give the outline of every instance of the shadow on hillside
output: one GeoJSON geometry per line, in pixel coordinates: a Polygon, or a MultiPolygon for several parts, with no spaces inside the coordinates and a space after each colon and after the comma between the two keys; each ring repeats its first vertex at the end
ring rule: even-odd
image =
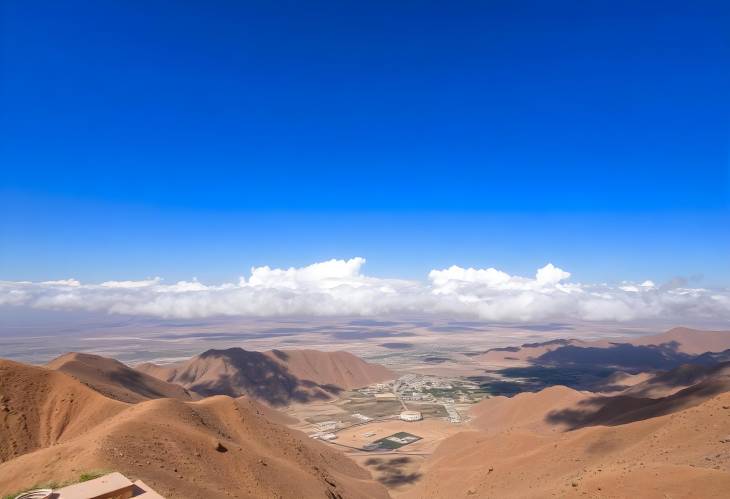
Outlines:
{"type": "Polygon", "coordinates": [[[245,395],[264,401],[273,406],[283,406],[292,403],[304,403],[319,400],[327,400],[343,391],[340,387],[333,385],[320,385],[311,381],[298,379],[279,363],[262,353],[237,349],[210,350],[200,355],[200,359],[222,358],[229,367],[228,373],[222,373],[214,381],[194,383],[196,373],[181,373],[180,382],[191,383],[190,389],[204,396],[223,395],[234,397],[245,395]]]}
{"type": "MultiPolygon", "coordinates": [[[[108,376],[111,381],[128,390],[144,397],[152,399],[169,397],[171,395],[160,392],[154,389],[148,384],[149,378],[142,373],[131,369],[120,369],[108,373],[108,376]]],[[[188,391],[181,387],[181,390],[189,396],[188,391]]]]}
{"type": "Polygon", "coordinates": [[[695,357],[678,351],[679,344],[673,341],[657,345],[639,346],[623,343],[614,343],[609,347],[583,347],[571,345],[566,345],[546,353],[532,360],[535,364],[546,365],[584,365],[599,366],[628,369],[654,369],[670,369],[691,361],[695,357]]]}
{"type": "Polygon", "coordinates": [[[290,355],[286,352],[281,350],[275,349],[274,348],[271,352],[278,358],[283,361],[287,361],[290,357],[290,355]]]}
{"type": "MultiPolygon", "coordinates": [[[[550,344],[562,344],[562,346],[530,360],[531,366],[507,368],[488,372],[486,376],[477,376],[469,378],[491,394],[496,395],[512,396],[522,392],[535,392],[551,386],[562,385],[575,389],[602,392],[618,391],[624,388],[619,384],[610,384],[610,376],[619,370],[632,374],[649,371],[671,370],[688,363],[699,365],[710,366],[730,359],[730,351],[697,355],[690,355],[678,351],[679,344],[675,342],[667,342],[659,345],[639,346],[622,343],[614,343],[608,347],[584,347],[566,344],[567,340],[553,340],[545,343],[526,344],[522,346],[540,346],[550,344]]],[[[518,352],[522,347],[499,347],[489,351],[518,352]]]]}
{"type": "Polygon", "coordinates": [[[614,426],[652,418],[665,415],[697,405],[719,394],[730,391],[730,376],[721,376],[716,378],[705,380],[669,396],[655,399],[623,395],[608,397],[595,397],[581,401],[577,404],[577,408],[571,408],[550,412],[544,420],[552,424],[562,424],[567,426],[569,430],[598,425],[614,426]]]}
{"type": "Polygon", "coordinates": [[[378,472],[377,480],[381,483],[389,487],[397,487],[403,485],[414,483],[421,478],[421,474],[416,472],[407,473],[403,468],[410,464],[412,460],[410,457],[404,456],[387,460],[382,458],[370,458],[365,461],[365,465],[378,472]]]}
{"type": "Polygon", "coordinates": [[[483,376],[473,376],[468,379],[479,384],[482,389],[496,396],[506,396],[510,397],[522,392],[536,392],[551,386],[560,385],[579,390],[591,389],[596,385],[604,383],[616,370],[598,366],[550,366],[534,365],[532,366],[507,368],[495,371],[488,371],[489,375],[483,376]]]}

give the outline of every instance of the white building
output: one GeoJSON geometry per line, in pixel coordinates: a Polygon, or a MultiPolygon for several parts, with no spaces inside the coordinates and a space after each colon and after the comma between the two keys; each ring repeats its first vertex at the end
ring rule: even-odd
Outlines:
{"type": "Polygon", "coordinates": [[[320,432],[328,432],[337,429],[337,424],[339,424],[335,421],[323,421],[325,422],[316,423],[313,425],[316,430],[320,432]]]}
{"type": "Polygon", "coordinates": [[[410,421],[408,422],[418,421],[422,419],[422,415],[421,412],[417,411],[404,411],[400,413],[400,419],[404,421],[410,421]]]}

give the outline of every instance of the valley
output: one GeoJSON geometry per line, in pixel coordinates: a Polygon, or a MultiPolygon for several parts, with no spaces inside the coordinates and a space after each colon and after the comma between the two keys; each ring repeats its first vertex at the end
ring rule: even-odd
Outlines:
{"type": "Polygon", "coordinates": [[[348,352],[308,349],[247,350],[240,346],[207,350],[187,358],[174,357],[133,364],[90,353],[65,353],[39,367],[10,360],[0,361],[0,436],[5,443],[0,456],[0,490],[7,493],[48,480],[68,480],[89,468],[116,471],[142,481],[166,497],[298,497],[296,490],[304,486],[307,497],[392,497],[396,498],[491,497],[540,497],[569,494],[593,497],[627,497],[641,490],[643,497],[689,497],[697,489],[706,497],[721,497],[730,480],[730,332],[674,328],[651,335],[626,335],[608,339],[562,337],[480,349],[453,341],[450,348],[425,353],[426,343],[414,347],[428,332],[412,333],[409,345],[361,342],[369,354],[361,358],[348,352]],[[641,488],[647,476],[663,480],[651,488],[641,488]],[[642,441],[641,452],[630,444],[642,441]]]}

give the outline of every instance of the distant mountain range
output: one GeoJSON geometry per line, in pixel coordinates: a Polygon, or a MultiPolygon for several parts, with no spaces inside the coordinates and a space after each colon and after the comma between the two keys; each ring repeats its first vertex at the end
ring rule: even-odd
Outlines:
{"type": "Polygon", "coordinates": [[[586,365],[645,370],[650,369],[669,369],[688,362],[704,364],[711,364],[725,360],[730,360],[730,331],[701,331],[682,327],[678,327],[661,334],[648,336],[591,341],[572,339],[560,339],[539,343],[524,344],[520,346],[494,348],[475,358],[480,361],[504,364],[519,362],[541,365],[586,365]]]}

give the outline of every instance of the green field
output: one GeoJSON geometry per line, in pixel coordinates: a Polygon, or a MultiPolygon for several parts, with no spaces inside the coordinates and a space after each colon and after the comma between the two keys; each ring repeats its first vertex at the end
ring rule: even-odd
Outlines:
{"type": "Polygon", "coordinates": [[[398,432],[375,441],[365,446],[365,450],[373,451],[378,450],[394,450],[417,441],[421,439],[422,437],[405,432],[398,432]]]}

